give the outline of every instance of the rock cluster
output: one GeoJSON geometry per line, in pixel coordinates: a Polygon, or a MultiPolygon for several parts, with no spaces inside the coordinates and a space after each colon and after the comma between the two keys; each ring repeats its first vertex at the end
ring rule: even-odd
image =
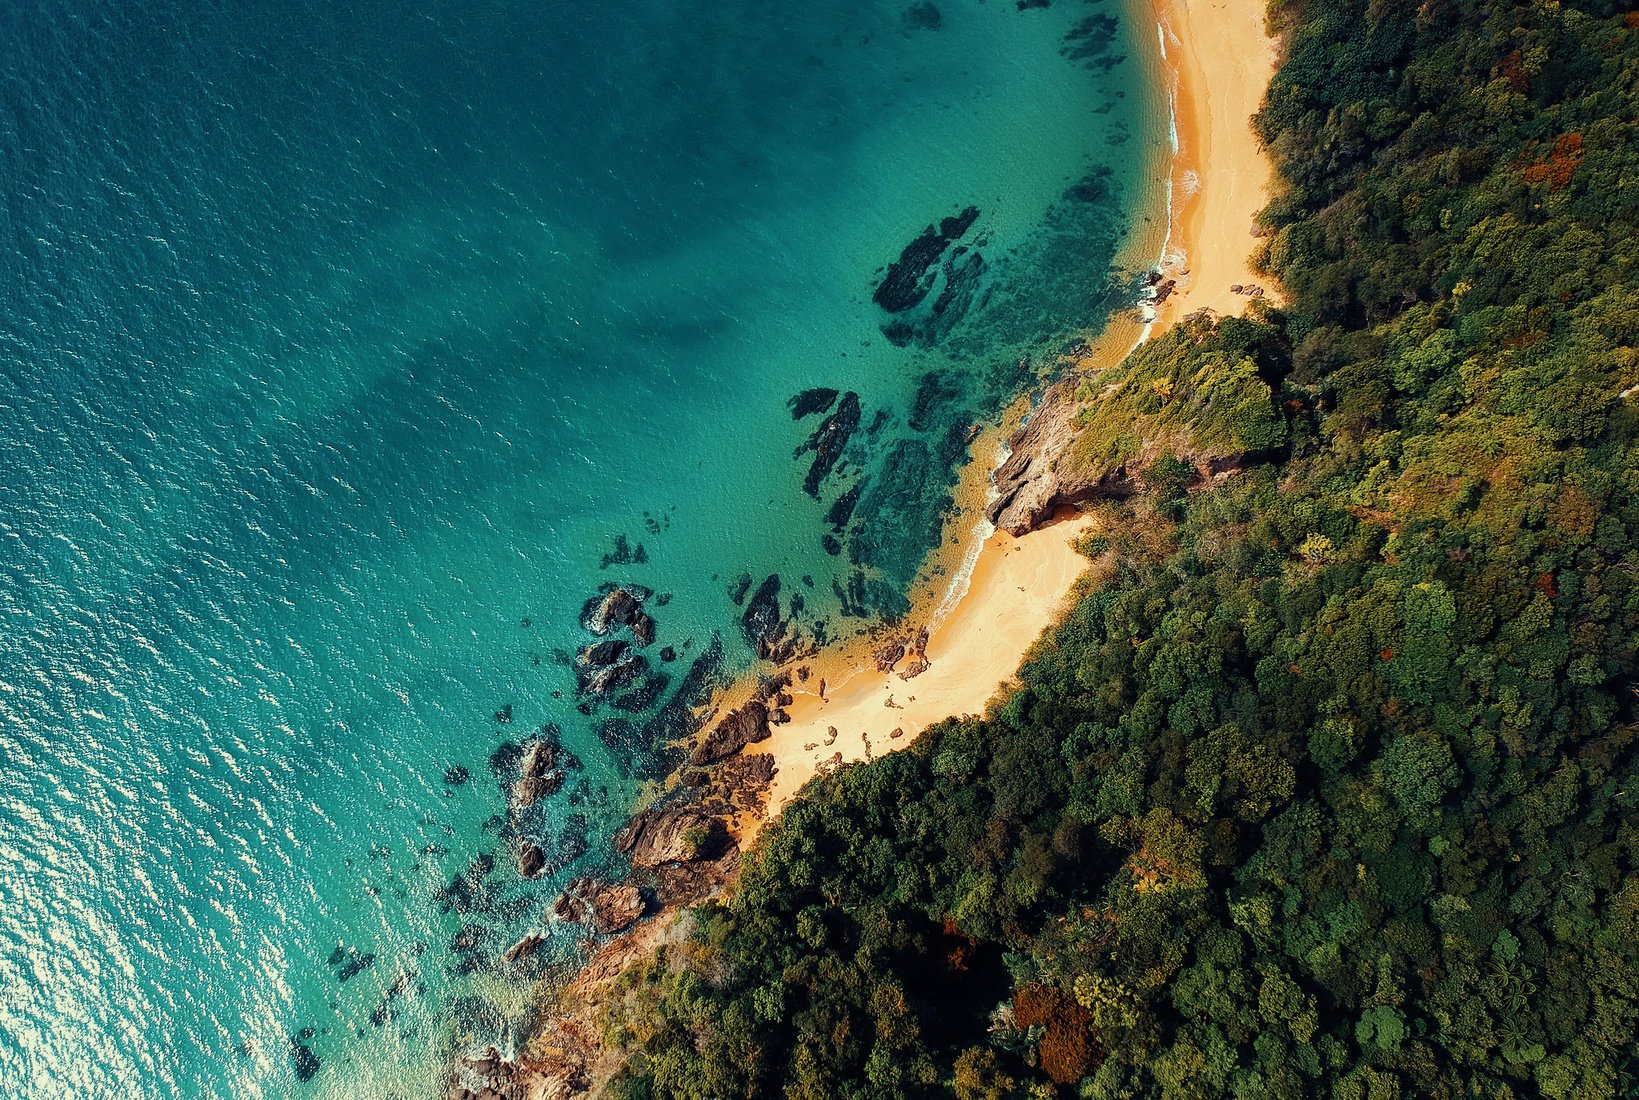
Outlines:
{"type": "Polygon", "coordinates": [[[525,1100],[527,1093],[527,1083],[518,1065],[502,1056],[497,1048],[491,1045],[478,1055],[458,1059],[452,1069],[447,1095],[448,1100],[525,1100]]]}

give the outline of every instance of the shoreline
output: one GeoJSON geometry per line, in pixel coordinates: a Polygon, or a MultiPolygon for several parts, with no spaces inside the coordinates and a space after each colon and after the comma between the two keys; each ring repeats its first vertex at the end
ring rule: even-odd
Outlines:
{"type": "MultiPolygon", "coordinates": [[[[744,755],[771,754],[776,769],[763,814],[739,821],[741,842],[748,844],[815,774],[909,746],[928,728],[947,718],[979,713],[1012,682],[1029,651],[1059,620],[1076,583],[1094,564],[1072,549],[1078,538],[1097,529],[1093,516],[1067,517],[1057,508],[1052,519],[1017,537],[986,523],[973,527],[967,538],[984,532],[974,553],[965,591],[927,615],[915,596],[910,622],[928,625],[927,671],[906,679],[902,663],[882,670],[859,660],[820,654],[810,683],[792,688],[791,722],[777,726],[768,741],[747,747],[744,755]],[[843,669],[843,678],[828,678],[824,699],[815,687],[823,670],[843,669]]],[[[1267,202],[1274,171],[1250,124],[1277,67],[1277,46],[1265,33],[1261,9],[1224,0],[1151,0],[1161,77],[1166,83],[1172,151],[1165,177],[1165,227],[1156,271],[1177,285],[1143,322],[1135,340],[1122,340],[1125,324],[1111,323],[1069,373],[1087,373],[1118,362],[1142,343],[1203,308],[1222,315],[1237,314],[1255,297],[1230,290],[1260,285],[1254,267],[1256,217],[1267,202]]],[[[962,475],[964,482],[980,466],[980,438],[962,475]]],[[[999,466],[987,470],[986,486],[993,497],[991,481],[999,466]]],[[[1003,425],[1023,419],[1015,407],[1003,425]]],[[[1272,285],[1261,297],[1279,301],[1272,285]]],[[[1145,247],[1136,234],[1132,249],[1145,247]]]]}
{"type": "Polygon", "coordinates": [[[1172,230],[1161,268],[1163,277],[1176,280],[1176,290],[1156,309],[1160,332],[1203,307],[1221,315],[1238,315],[1248,302],[1260,298],[1279,303],[1280,289],[1253,269],[1260,236],[1255,218],[1268,202],[1274,181],[1274,169],[1251,124],[1278,65],[1278,43],[1267,34],[1262,7],[1225,0],[1151,0],[1172,113],[1176,149],[1169,178],[1172,230]],[[1246,293],[1249,287],[1262,289],[1262,295],[1246,293]]]}
{"type": "MultiPolygon", "coordinates": [[[[549,994],[535,1032],[509,1070],[527,1081],[531,1098],[577,1093],[615,1069],[589,1023],[622,971],[682,935],[677,918],[689,906],[733,888],[741,854],[815,774],[910,746],[928,728],[950,717],[979,714],[1012,683],[1030,652],[1060,620],[1082,577],[1111,568],[1109,555],[1090,560],[1075,547],[1102,522],[1097,513],[1053,507],[1016,536],[990,522],[996,479],[1026,417],[1046,409],[1025,396],[976,439],[959,474],[955,506],[911,593],[912,612],[903,620],[775,668],[778,687],[752,672],[715,695],[703,731],[755,697],[781,713],[765,734],[693,777],[682,768],[663,789],[661,804],[681,786],[704,786],[703,796],[720,799],[729,833],[724,853],[686,863],[688,889],[665,898],[664,910],[595,948],[582,969],[549,994]],[[736,789],[731,776],[764,775],[757,790],[736,789]]],[[[1139,345],[1201,310],[1232,316],[1257,297],[1279,301],[1272,285],[1255,296],[1256,217],[1267,203],[1274,170],[1250,125],[1278,64],[1277,44],[1265,31],[1262,8],[1215,0],[1150,0],[1134,4],[1135,19],[1147,10],[1156,28],[1157,65],[1167,99],[1172,149],[1164,178],[1165,221],[1158,264],[1141,257],[1159,298],[1137,316],[1117,314],[1063,373],[1072,379],[1120,362],[1139,345]]],[[[638,832],[665,815],[652,806],[633,819],[638,832]]],[[[1154,235],[1135,230],[1130,248],[1152,252],[1154,235]]]]}

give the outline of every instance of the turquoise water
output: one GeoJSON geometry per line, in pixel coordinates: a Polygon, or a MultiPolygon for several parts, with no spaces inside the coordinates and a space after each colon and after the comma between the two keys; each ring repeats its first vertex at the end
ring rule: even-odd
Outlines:
{"type": "MultiPolygon", "coordinates": [[[[495,953],[534,927],[565,876],[611,865],[607,840],[657,759],[658,715],[716,639],[721,677],[750,663],[737,592],[775,573],[805,632],[836,637],[897,611],[937,528],[964,433],[1132,291],[1117,250],[1148,233],[1167,130],[1152,73],[1153,28],[1110,1],[786,4],[731,0],[547,6],[506,0],[353,5],[37,0],[0,7],[0,761],[0,1095],[162,1097],[430,1096],[452,1039],[516,1035],[528,977],[492,966],[495,953]],[[652,588],[654,704],[631,713],[578,695],[567,655],[590,639],[578,623],[586,599],[614,581],[652,588]],[[531,827],[563,869],[526,882],[511,867],[492,752],[551,723],[582,764],[531,827]],[[871,299],[887,265],[928,226],[973,205],[980,212],[925,300],[891,317],[871,299]],[[813,386],[857,393],[861,420],[833,470],[806,493],[818,416],[794,421],[787,400],[813,386]],[[440,891],[484,852],[497,863],[472,906],[442,907],[440,891]],[[469,923],[489,930],[473,965],[449,943],[469,923]],[[837,498],[860,487],[849,522],[827,523],[837,498]]],[[[570,950],[573,930],[557,929],[543,956],[570,950]]]]}

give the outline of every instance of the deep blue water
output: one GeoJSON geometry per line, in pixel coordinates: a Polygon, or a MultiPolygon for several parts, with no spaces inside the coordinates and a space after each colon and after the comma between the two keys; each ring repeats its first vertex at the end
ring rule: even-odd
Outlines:
{"type": "Polygon", "coordinates": [[[607,839],[655,763],[653,718],[716,639],[723,677],[751,661],[735,595],[775,573],[806,630],[837,637],[896,610],[934,540],[965,427],[993,413],[1070,338],[1097,329],[1127,284],[1117,251],[1149,239],[1167,127],[1150,70],[1154,28],[1113,1],[1055,0],[1043,10],[990,0],[536,4],[510,0],[257,4],[171,0],[16,0],[0,7],[0,856],[0,1096],[198,1097],[429,1096],[452,1035],[503,1034],[522,1016],[529,983],[490,962],[540,917],[564,877],[610,863],[607,839]],[[631,714],[592,700],[581,713],[567,655],[583,643],[582,602],[612,581],[653,588],[655,705],[631,714]],[[549,723],[583,764],[531,828],[568,866],[531,883],[512,870],[491,753],[549,723]],[[890,317],[871,298],[884,269],[926,226],[972,205],[980,211],[955,266],[914,309],[890,317]],[[805,493],[812,454],[793,457],[820,419],[793,420],[786,401],[809,386],[857,392],[862,419],[836,469],[805,493]],[[480,904],[444,911],[439,892],[484,852],[497,857],[480,904]],[[474,922],[490,930],[469,973],[449,941],[474,922]],[[860,486],[850,521],[827,523],[835,500],[860,486]]]}

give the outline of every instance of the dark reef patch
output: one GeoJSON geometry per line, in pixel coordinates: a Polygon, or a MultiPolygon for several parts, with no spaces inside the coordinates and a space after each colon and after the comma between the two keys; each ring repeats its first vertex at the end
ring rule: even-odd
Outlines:
{"type": "Polygon", "coordinates": [[[792,415],[792,420],[799,420],[811,415],[828,411],[834,403],[840,393],[837,389],[820,387],[805,390],[789,399],[787,403],[792,415]]]}
{"type": "Polygon", "coordinates": [[[817,498],[820,484],[836,467],[861,420],[861,402],[856,392],[845,393],[835,412],[828,415],[805,443],[798,447],[793,457],[800,457],[811,450],[815,455],[804,481],[804,492],[817,498]]]}
{"type": "Polygon", "coordinates": [[[886,275],[873,294],[873,299],[885,312],[898,313],[911,308],[921,302],[931,290],[933,281],[931,270],[951,243],[962,237],[979,217],[978,207],[968,206],[957,215],[942,219],[937,226],[930,225],[903,249],[898,259],[889,265],[886,275]]]}
{"type": "Polygon", "coordinates": [[[1060,54],[1072,62],[1107,72],[1125,60],[1125,56],[1114,50],[1119,30],[1118,20],[1112,15],[1096,14],[1082,20],[1066,34],[1060,54]]]}
{"type": "Polygon", "coordinates": [[[940,9],[930,0],[925,0],[912,5],[903,12],[902,21],[908,30],[937,30],[943,25],[943,18],[940,9]]]}

